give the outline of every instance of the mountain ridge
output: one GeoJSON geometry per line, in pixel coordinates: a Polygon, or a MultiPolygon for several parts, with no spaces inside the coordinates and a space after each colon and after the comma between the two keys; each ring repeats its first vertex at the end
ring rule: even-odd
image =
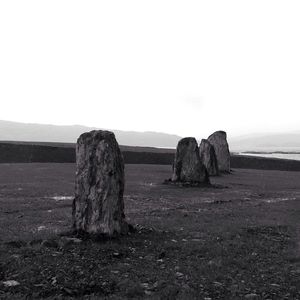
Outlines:
{"type": "Polygon", "coordinates": [[[231,151],[272,151],[270,152],[277,151],[300,151],[300,131],[290,131],[292,132],[278,133],[266,133],[246,135],[232,138],[229,139],[229,143],[231,151]]]}
{"type": "MultiPolygon", "coordinates": [[[[178,135],[152,131],[147,131],[143,132],[137,131],[131,131],[97,128],[77,124],[73,125],[57,125],[47,124],[25,123],[0,120],[0,141],[7,141],[42,142],[75,143],[81,133],[88,131],[100,129],[113,131],[119,144],[126,146],[150,147],[163,148],[175,148],[178,142],[182,137],[178,135]]],[[[228,138],[230,150],[238,152],[247,151],[300,151],[300,130],[281,133],[253,133],[232,137],[228,133],[228,138]]],[[[206,137],[197,137],[199,142],[206,137]]]]}
{"type": "Polygon", "coordinates": [[[43,142],[52,142],[71,143],[75,143],[79,135],[87,131],[102,129],[103,130],[109,130],[114,132],[119,143],[119,144],[131,146],[152,147],[172,148],[176,146],[181,137],[177,135],[151,131],[140,132],[138,131],[131,131],[106,129],[81,125],[57,125],[47,124],[25,123],[0,120],[0,140],[5,141],[43,142]]]}

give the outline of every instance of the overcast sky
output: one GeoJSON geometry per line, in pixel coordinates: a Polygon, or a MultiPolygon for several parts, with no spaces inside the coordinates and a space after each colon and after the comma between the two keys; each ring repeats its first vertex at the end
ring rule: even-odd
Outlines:
{"type": "Polygon", "coordinates": [[[197,1],[130,0],[114,1],[48,1],[11,0],[0,2],[0,119],[27,122],[58,124],[78,124],[115,129],[143,131],[158,131],[188,136],[203,137],[218,129],[226,130],[230,136],[259,132],[279,132],[300,129],[300,1],[277,0],[197,1]]]}

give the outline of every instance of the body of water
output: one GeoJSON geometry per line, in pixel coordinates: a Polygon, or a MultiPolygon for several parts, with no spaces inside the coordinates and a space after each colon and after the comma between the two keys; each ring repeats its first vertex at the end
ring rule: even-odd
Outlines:
{"type": "Polygon", "coordinates": [[[289,153],[253,153],[241,152],[239,153],[240,155],[255,156],[261,157],[274,158],[286,159],[295,160],[299,160],[300,162],[300,153],[291,154],[289,153]]]}

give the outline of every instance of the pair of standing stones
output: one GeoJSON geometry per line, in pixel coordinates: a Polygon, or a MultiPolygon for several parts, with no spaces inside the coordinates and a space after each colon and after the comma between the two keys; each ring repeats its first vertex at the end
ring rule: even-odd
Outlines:
{"type": "Polygon", "coordinates": [[[218,131],[210,135],[208,139],[202,139],[199,149],[196,139],[191,137],[185,138],[179,141],[176,151],[175,159],[173,167],[173,171],[172,182],[209,183],[209,176],[215,176],[219,175],[219,172],[230,172],[230,156],[226,133],[223,131],[218,131]]]}
{"type": "MultiPolygon", "coordinates": [[[[82,232],[92,234],[102,234],[108,236],[125,233],[128,231],[128,225],[125,219],[123,194],[125,181],[124,177],[124,161],[118,144],[113,133],[108,131],[92,131],[83,134],[78,138],[76,148],[76,164],[75,197],[73,203],[72,215],[73,219],[73,228],[75,232],[82,232]]],[[[173,172],[172,181],[191,182],[200,183],[204,182],[209,183],[209,172],[217,166],[215,160],[211,158],[215,155],[218,163],[218,167],[220,171],[228,171],[230,168],[230,163],[229,152],[225,132],[216,132],[208,138],[208,141],[202,140],[200,147],[200,154],[197,142],[194,138],[183,138],[178,144],[173,167],[173,172]]]]}

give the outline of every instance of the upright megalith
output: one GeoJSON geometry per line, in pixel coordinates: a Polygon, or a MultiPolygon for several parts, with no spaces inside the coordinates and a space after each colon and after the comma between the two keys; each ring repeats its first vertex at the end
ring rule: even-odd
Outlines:
{"type": "Polygon", "coordinates": [[[194,183],[209,183],[209,179],[207,171],[205,167],[201,162],[199,154],[199,150],[196,139],[191,137],[187,137],[180,140],[177,146],[173,168],[173,173],[171,181],[173,182],[194,183]]]}
{"type": "Polygon", "coordinates": [[[218,163],[219,171],[222,172],[230,172],[230,156],[229,147],[227,141],[227,136],[226,132],[222,131],[217,131],[208,137],[208,141],[212,144],[215,150],[216,155],[218,163]]]}
{"type": "Polygon", "coordinates": [[[216,154],[214,148],[207,139],[202,139],[200,144],[199,149],[200,158],[202,162],[206,168],[210,176],[217,176],[219,175],[219,171],[217,159],[216,154]]]}
{"type": "Polygon", "coordinates": [[[73,204],[73,227],[75,231],[96,234],[111,236],[118,234],[127,232],[128,226],[125,220],[123,195],[124,189],[124,164],[122,155],[114,135],[112,132],[99,130],[85,133],[80,136],[77,141],[76,152],[76,162],[77,166],[75,184],[75,198],[73,204]]]}

